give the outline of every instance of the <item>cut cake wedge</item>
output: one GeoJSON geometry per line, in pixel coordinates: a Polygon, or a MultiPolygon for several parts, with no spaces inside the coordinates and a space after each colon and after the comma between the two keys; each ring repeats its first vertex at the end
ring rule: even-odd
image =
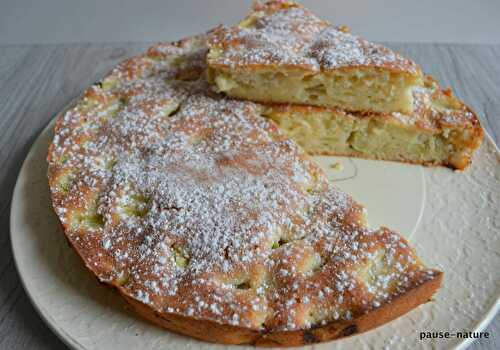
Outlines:
{"type": "Polygon", "coordinates": [[[306,104],[327,107],[337,107],[352,111],[393,112],[409,113],[413,111],[413,89],[422,84],[423,78],[420,68],[412,61],[381,45],[375,44],[352,34],[344,27],[336,27],[326,21],[320,19],[302,5],[288,1],[269,1],[262,4],[257,3],[250,15],[234,27],[220,27],[209,41],[210,50],[208,54],[209,80],[221,91],[232,97],[262,102],[306,104]]]}

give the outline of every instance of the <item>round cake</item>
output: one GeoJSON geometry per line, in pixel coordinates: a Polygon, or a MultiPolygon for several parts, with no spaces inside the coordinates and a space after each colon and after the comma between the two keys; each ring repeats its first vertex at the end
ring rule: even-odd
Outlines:
{"type": "Polygon", "coordinates": [[[100,82],[87,89],[73,107],[58,117],[53,141],[49,149],[49,182],[53,205],[71,245],[98,280],[116,289],[139,314],[164,328],[211,342],[273,346],[291,346],[325,341],[365,331],[387,322],[428,301],[439,286],[442,272],[426,268],[401,236],[387,228],[371,229],[365,224],[364,209],[349,196],[329,184],[322,170],[270,120],[262,117],[262,105],[229,99],[210,90],[205,78],[206,36],[200,35],[177,42],[153,46],[145,54],[123,61],[100,82]]]}

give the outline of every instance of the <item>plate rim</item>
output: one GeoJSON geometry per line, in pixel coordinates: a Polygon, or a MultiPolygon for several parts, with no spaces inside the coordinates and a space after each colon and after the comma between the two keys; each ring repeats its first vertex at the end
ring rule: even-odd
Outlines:
{"type": "MultiPolygon", "coordinates": [[[[72,349],[81,350],[89,350],[68,334],[52,319],[47,311],[43,309],[43,306],[38,304],[27,285],[18,263],[18,258],[15,247],[13,236],[13,228],[12,224],[14,215],[18,211],[14,210],[14,199],[18,197],[17,193],[20,191],[20,174],[26,170],[28,159],[32,157],[35,151],[34,145],[38,143],[42,136],[54,126],[56,119],[73,105],[78,98],[74,98],[61,111],[55,115],[37,135],[23,161],[17,175],[11,199],[9,221],[9,230],[10,246],[15,268],[19,277],[22,286],[30,302],[40,317],[52,332],[66,345],[72,349]]],[[[476,324],[472,332],[481,332],[490,324],[500,310],[500,290],[496,299],[492,304],[488,311],[476,324]]],[[[495,150],[497,157],[500,157],[500,149],[488,132],[483,128],[485,137],[483,142],[488,142],[492,144],[495,150]]],[[[460,350],[466,349],[475,339],[471,338],[467,338],[456,344],[455,349],[460,350]]]]}
{"type": "Polygon", "coordinates": [[[43,128],[32,143],[29,150],[24,159],[21,167],[16,177],[16,180],[12,194],[10,206],[9,225],[9,231],[10,245],[14,262],[14,265],[20,280],[22,286],[31,304],[39,316],[53,333],[66,345],[72,349],[81,350],[88,350],[74,338],[68,334],[53,320],[48,312],[38,303],[30,290],[27,286],[24,275],[21,272],[18,262],[18,258],[13,237],[13,227],[12,223],[16,210],[14,209],[14,199],[18,196],[17,194],[20,190],[20,174],[27,169],[28,159],[32,157],[35,151],[35,144],[38,143],[46,132],[50,132],[50,128],[54,126],[58,117],[72,106],[77,98],[75,98],[64,107],[57,115],[50,119],[48,123],[43,128]]]}

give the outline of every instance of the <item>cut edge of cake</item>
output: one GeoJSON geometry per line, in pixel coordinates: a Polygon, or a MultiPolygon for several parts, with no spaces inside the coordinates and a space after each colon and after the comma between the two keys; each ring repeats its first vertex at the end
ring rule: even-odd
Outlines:
{"type": "Polygon", "coordinates": [[[336,108],[325,108],[296,105],[268,105],[263,114],[277,123],[280,129],[299,144],[307,152],[312,155],[354,156],[362,158],[386,160],[433,166],[444,166],[458,170],[465,170],[471,163],[474,152],[481,145],[484,134],[478,118],[472,110],[452,94],[451,90],[442,90],[432,77],[426,76],[424,83],[424,87],[414,91],[414,112],[408,116],[397,113],[361,113],[349,112],[336,108]]]}

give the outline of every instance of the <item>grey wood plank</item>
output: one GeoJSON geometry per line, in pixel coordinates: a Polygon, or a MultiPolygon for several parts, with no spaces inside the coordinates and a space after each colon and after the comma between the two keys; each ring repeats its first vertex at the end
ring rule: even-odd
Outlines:
{"type": "MultiPolygon", "coordinates": [[[[23,46],[0,46],[0,170],[0,286],[0,349],[65,349],[65,345],[48,329],[33,308],[21,286],[12,258],[9,236],[9,210],[13,187],[22,162],[36,136],[54,115],[85,88],[97,80],[118,61],[139,52],[147,47],[147,43],[117,43],[111,44],[37,45],[23,46]]],[[[387,45],[412,57],[421,64],[424,70],[434,76],[444,85],[453,86],[455,93],[473,107],[478,113],[484,126],[498,144],[500,135],[500,103],[496,101],[500,93],[500,46],[429,44],[403,44],[391,43],[387,45]]],[[[500,316],[488,328],[492,338],[474,342],[470,349],[500,349],[500,343],[497,335],[500,330],[500,316]]]]}

